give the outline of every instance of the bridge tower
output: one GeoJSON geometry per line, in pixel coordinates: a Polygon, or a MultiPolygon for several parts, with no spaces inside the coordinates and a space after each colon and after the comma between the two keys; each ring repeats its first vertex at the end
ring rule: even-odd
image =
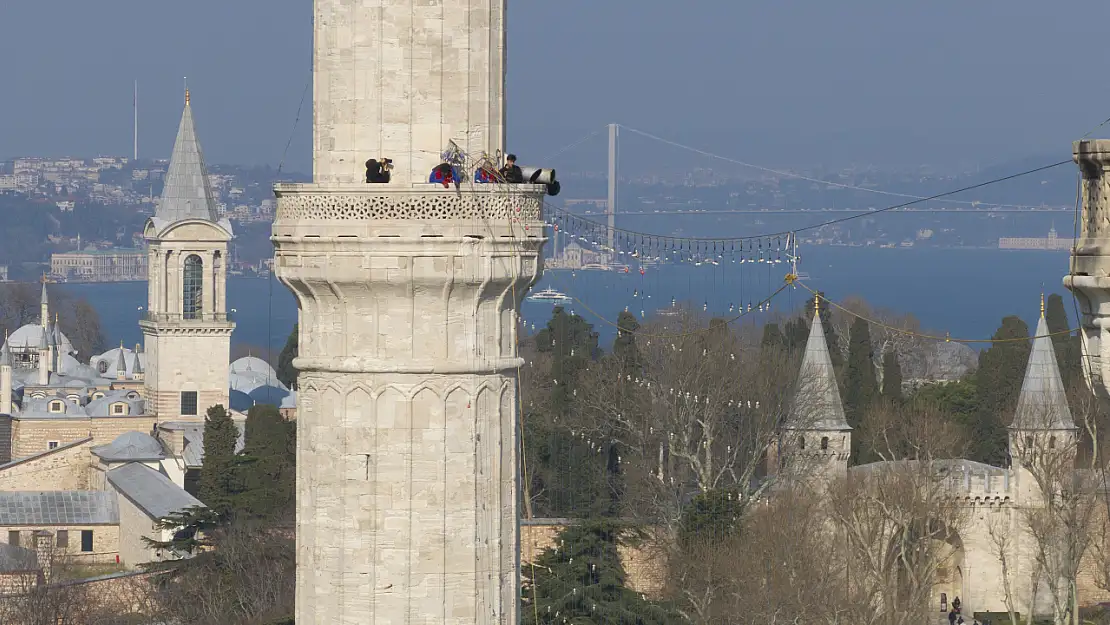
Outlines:
{"type": "Polygon", "coordinates": [[[505,0],[315,0],[313,183],[274,185],[278,203],[273,232],[276,277],[292,291],[299,306],[297,532],[296,617],[298,625],[422,622],[514,625],[519,617],[517,307],[541,271],[543,185],[476,184],[471,170],[457,186],[427,183],[450,141],[470,155],[500,159],[505,150],[505,0]],[[392,177],[388,183],[365,183],[365,161],[392,158],[392,177]]]}

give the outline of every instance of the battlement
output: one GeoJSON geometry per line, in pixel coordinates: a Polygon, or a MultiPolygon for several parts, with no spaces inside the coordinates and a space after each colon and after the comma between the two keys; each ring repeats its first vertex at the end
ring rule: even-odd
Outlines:
{"type": "Polygon", "coordinates": [[[1011,481],[1009,471],[993,467],[986,467],[981,469],[964,466],[965,467],[954,467],[945,479],[946,484],[953,496],[969,505],[1000,505],[1011,501],[1014,486],[1011,481]]]}

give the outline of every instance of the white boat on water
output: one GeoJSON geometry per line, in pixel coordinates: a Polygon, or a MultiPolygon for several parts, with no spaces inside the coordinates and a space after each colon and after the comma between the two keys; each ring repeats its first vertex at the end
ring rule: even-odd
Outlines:
{"type": "Polygon", "coordinates": [[[532,294],[526,298],[530,301],[546,301],[555,303],[569,301],[570,297],[552,288],[547,288],[532,294]]]}

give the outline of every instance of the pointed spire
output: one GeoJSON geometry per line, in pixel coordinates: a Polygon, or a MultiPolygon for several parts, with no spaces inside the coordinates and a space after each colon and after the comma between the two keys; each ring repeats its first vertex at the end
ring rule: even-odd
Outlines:
{"type": "Polygon", "coordinates": [[[13,363],[11,352],[8,342],[8,334],[5,330],[5,338],[2,346],[0,346],[0,366],[4,366],[11,367],[13,363]]]}
{"type": "Polygon", "coordinates": [[[851,429],[847,423],[820,315],[819,304],[820,300],[816,297],[815,312],[804,354],[794,404],[788,425],[789,429],[837,431],[846,431],[851,429]]]}
{"type": "Polygon", "coordinates": [[[215,197],[208,177],[201,147],[197,137],[190,105],[188,91],[186,89],[186,101],[173,151],[165,178],[163,194],[156,212],[155,217],[171,223],[188,219],[201,219],[216,222],[217,218],[215,197]]]}
{"type": "Polygon", "coordinates": [[[139,375],[144,373],[138,351],[134,355],[134,363],[132,371],[132,376],[139,375]]]}
{"type": "Polygon", "coordinates": [[[42,287],[41,291],[40,304],[44,306],[48,305],[48,299],[47,284],[46,273],[44,272],[42,279],[42,287]]]}
{"type": "Polygon", "coordinates": [[[1075,429],[1058,365],[1053,344],[1043,313],[1038,322],[1024,379],[1019,396],[1014,419],[1010,427],[1014,429],[1031,430],[1068,430],[1075,429]]]}
{"type": "Polygon", "coordinates": [[[123,343],[121,339],[118,355],[117,362],[117,372],[126,372],[126,366],[123,343]]]}
{"type": "Polygon", "coordinates": [[[48,337],[47,328],[44,327],[41,334],[39,346],[39,351],[44,351],[49,349],[49,341],[48,337]]]}

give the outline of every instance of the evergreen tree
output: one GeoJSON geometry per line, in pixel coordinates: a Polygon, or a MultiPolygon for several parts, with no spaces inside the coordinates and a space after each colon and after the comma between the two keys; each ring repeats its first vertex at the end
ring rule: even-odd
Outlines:
{"type": "Polygon", "coordinates": [[[293,366],[292,362],[298,355],[298,336],[299,324],[295,324],[279,356],[276,373],[279,381],[291,389],[296,390],[296,385],[297,371],[293,366]]]}
{"type": "Polygon", "coordinates": [[[799,353],[804,349],[807,342],[810,331],[810,327],[808,321],[803,317],[797,317],[787,322],[784,337],[784,344],[788,352],[795,354],[799,353]]]}
{"type": "Polygon", "coordinates": [[[239,433],[230,415],[221,404],[208,409],[205,420],[203,465],[198,487],[198,498],[223,519],[232,513],[238,489],[237,471],[238,465],[235,453],[235,448],[239,433]]]}
{"type": "Polygon", "coordinates": [[[573,434],[566,426],[543,419],[526,417],[524,421],[524,450],[528,471],[527,477],[533,497],[533,514],[538,517],[561,518],[591,518],[615,516],[617,496],[613,482],[619,469],[609,466],[608,454],[600,454],[591,449],[587,441],[573,434]]]}
{"type": "Polygon", "coordinates": [[[883,358],[883,372],[882,395],[892,402],[897,403],[903,398],[902,389],[903,377],[899,361],[896,354],[892,348],[888,348],[885,352],[883,358]]]}
{"type": "Polygon", "coordinates": [[[832,323],[832,316],[829,303],[823,291],[818,291],[816,296],[807,300],[804,314],[809,318],[814,308],[814,299],[819,297],[818,309],[822,323],[822,327],[828,344],[830,359],[835,370],[840,371],[845,362],[840,349],[839,339],[832,323]]]}
{"type": "Polygon", "coordinates": [[[637,375],[641,367],[641,356],[637,345],[635,332],[641,327],[635,315],[625,310],[619,314],[617,322],[618,328],[618,335],[613,344],[613,355],[619,358],[626,373],[637,375]]]}
{"type": "Polygon", "coordinates": [[[552,405],[557,414],[566,414],[580,372],[590,360],[596,357],[598,350],[598,334],[593,331],[593,327],[578,315],[567,314],[561,305],[553,308],[552,318],[544,329],[535,336],[538,351],[552,354],[551,376],[556,382],[553,390],[552,405]]]}
{"type": "Polygon", "coordinates": [[[627,576],[617,551],[622,531],[614,522],[601,521],[568,527],[557,537],[555,546],[544,551],[532,566],[523,566],[524,574],[533,576],[522,587],[522,625],[591,625],[595,624],[644,625],[666,625],[682,622],[680,618],[665,607],[651,602],[626,586],[627,576]]]}
{"type": "Polygon", "coordinates": [[[1066,388],[1070,388],[1073,383],[1082,377],[1082,360],[1080,338],[1077,332],[1066,333],[1071,327],[1063,298],[1058,294],[1051,294],[1046,301],[1045,318],[1048,332],[1053,334],[1053,342],[1062,380],[1066,388]]]}
{"type": "Polygon", "coordinates": [[[738,496],[723,490],[712,490],[695,496],[684,511],[679,525],[678,538],[680,545],[688,545],[698,540],[716,541],[737,534],[741,528],[743,508],[738,496]]]}
{"type": "Polygon", "coordinates": [[[239,461],[240,485],[242,489],[236,507],[240,514],[273,521],[287,521],[293,518],[295,495],[295,455],[294,424],[285,420],[277,408],[271,405],[256,405],[248,411],[245,427],[245,446],[239,461]]]}
{"type": "MultiPolygon", "coordinates": [[[[173,537],[166,541],[157,541],[145,536],[143,540],[149,547],[182,555],[194,555],[204,548],[212,546],[211,536],[207,533],[221,526],[223,520],[211,509],[203,507],[195,507],[177,512],[157,520],[154,525],[155,529],[174,531],[173,537]]],[[[151,565],[158,566],[158,562],[151,565]]]]}
{"type": "Polygon", "coordinates": [[[1029,339],[1029,329],[1025,322],[1015,316],[1008,316],[1003,319],[1000,327],[991,338],[997,342],[980,353],[978,370],[975,375],[978,401],[976,410],[969,423],[972,436],[972,459],[997,466],[1007,466],[1007,428],[1012,419],[1031,348],[1029,341],[1016,339],[1029,339]]]}
{"type": "MultiPolygon", "coordinates": [[[[879,394],[873,361],[873,355],[868,322],[858,316],[853,322],[850,331],[848,360],[844,382],[844,395],[845,413],[848,424],[855,430],[859,430],[863,414],[879,394]]],[[[862,448],[863,436],[852,436],[852,456],[860,463],[870,460],[870,452],[862,448]]]]}
{"type": "Polygon", "coordinates": [[[765,348],[781,348],[785,346],[786,342],[782,332],[777,323],[769,323],[764,326],[761,343],[761,347],[765,348]]]}

